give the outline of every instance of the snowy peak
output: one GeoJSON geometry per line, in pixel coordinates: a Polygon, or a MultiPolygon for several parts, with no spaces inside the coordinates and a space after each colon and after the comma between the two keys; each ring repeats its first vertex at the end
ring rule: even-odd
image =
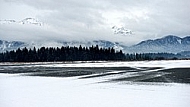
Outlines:
{"type": "Polygon", "coordinates": [[[26,18],[21,21],[18,22],[21,24],[31,24],[41,26],[43,25],[43,23],[38,21],[37,19],[33,18],[26,18]]]}
{"type": "Polygon", "coordinates": [[[189,41],[190,37],[186,36],[188,37],[182,38],[175,36],[170,35],[159,39],[151,40],[149,40],[143,41],[136,45],[134,46],[147,45],[152,45],[156,46],[167,45],[165,46],[174,45],[180,45],[184,44],[184,46],[186,42],[186,44],[189,43],[190,39],[189,41]]]}
{"type": "Polygon", "coordinates": [[[127,29],[123,27],[121,27],[113,26],[112,29],[114,32],[114,34],[118,34],[125,35],[132,34],[132,31],[127,29]]]}
{"type": "Polygon", "coordinates": [[[168,36],[167,36],[163,38],[155,40],[155,41],[160,42],[163,44],[181,44],[182,38],[176,36],[170,35],[168,36]]]}
{"type": "Polygon", "coordinates": [[[41,26],[45,25],[43,24],[45,23],[41,22],[34,18],[26,18],[24,19],[19,21],[13,20],[0,20],[0,24],[14,24],[12,23],[19,24],[23,24],[21,25],[27,24],[41,26]]]}

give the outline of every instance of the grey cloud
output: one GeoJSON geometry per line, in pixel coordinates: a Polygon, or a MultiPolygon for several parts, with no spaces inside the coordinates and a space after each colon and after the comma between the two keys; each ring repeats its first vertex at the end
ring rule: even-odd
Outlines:
{"type": "MultiPolygon", "coordinates": [[[[5,0],[2,2],[11,3],[17,5],[22,5],[27,6],[35,11],[39,11],[39,13],[33,17],[36,17],[53,28],[46,30],[42,29],[38,31],[37,35],[40,35],[41,38],[54,38],[61,39],[59,38],[76,39],[86,38],[89,39],[105,39],[115,41],[121,41],[127,44],[133,44],[143,39],[151,39],[157,36],[164,36],[168,34],[173,34],[182,36],[190,34],[190,22],[189,17],[190,9],[189,11],[190,4],[189,0],[142,0],[95,0],[5,0]],[[135,33],[131,36],[124,36],[114,35],[111,28],[115,24],[122,24],[126,28],[131,30],[135,33]]],[[[26,30],[25,33],[28,34],[27,32],[31,32],[34,30],[27,30],[23,28],[21,30],[26,30]]],[[[1,8],[1,14],[5,13],[1,8]]],[[[18,31],[18,29],[14,29],[14,32],[18,31]]],[[[1,26],[3,30],[6,28],[1,26]]]]}

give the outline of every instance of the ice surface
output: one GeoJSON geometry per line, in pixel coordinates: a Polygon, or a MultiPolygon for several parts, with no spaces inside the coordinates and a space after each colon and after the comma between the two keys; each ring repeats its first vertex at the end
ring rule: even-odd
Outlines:
{"type": "Polygon", "coordinates": [[[128,61],[118,62],[87,62],[89,63],[83,62],[81,63],[80,61],[71,63],[66,63],[68,64],[63,63],[51,64],[53,63],[41,64],[43,65],[39,64],[35,66],[53,67],[156,67],[173,68],[177,68],[190,67],[190,60],[164,60],[162,61],[134,61],[126,62],[128,61]]]}
{"type": "MultiPolygon", "coordinates": [[[[18,74],[4,74],[0,73],[0,106],[3,107],[189,107],[190,103],[190,84],[166,83],[160,83],[134,82],[115,82],[99,83],[103,80],[100,78],[77,79],[79,77],[71,77],[63,78],[49,77],[27,76],[22,76],[18,74]]],[[[78,66],[82,67],[86,66],[103,67],[114,67],[112,66],[120,67],[124,66],[137,67],[151,67],[149,66],[160,67],[174,68],[181,67],[189,67],[190,61],[180,60],[182,61],[151,61],[129,62],[108,62],[90,63],[86,63],[76,62],[72,64],[54,63],[48,63],[40,64],[42,63],[25,64],[24,68],[25,67],[38,66],[67,67],[74,67],[78,66]]],[[[111,73],[117,73],[123,71],[114,71],[111,73]]],[[[112,78],[110,75],[105,78],[112,78]]]]}

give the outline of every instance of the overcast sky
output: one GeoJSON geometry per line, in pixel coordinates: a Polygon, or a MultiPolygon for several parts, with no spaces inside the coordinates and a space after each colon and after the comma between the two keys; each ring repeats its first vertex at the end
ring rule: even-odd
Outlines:
{"type": "Polygon", "coordinates": [[[190,0],[0,0],[0,20],[11,19],[19,21],[28,17],[35,18],[46,24],[43,26],[30,26],[11,24],[6,24],[0,25],[0,39],[9,40],[39,41],[44,40],[98,40],[102,39],[107,40],[118,42],[122,42],[128,45],[131,45],[137,43],[142,40],[151,39],[162,37],[170,34],[175,35],[182,37],[190,35],[190,0]],[[123,27],[134,32],[130,35],[125,35],[115,34],[111,28],[114,26],[123,27]]]}

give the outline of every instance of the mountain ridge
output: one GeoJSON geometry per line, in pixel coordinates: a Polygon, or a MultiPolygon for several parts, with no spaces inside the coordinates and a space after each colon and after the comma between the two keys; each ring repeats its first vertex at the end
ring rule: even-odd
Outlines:
{"type": "Polygon", "coordinates": [[[139,43],[126,48],[125,49],[126,52],[139,53],[156,53],[160,52],[177,53],[183,51],[189,51],[190,49],[190,36],[188,36],[181,38],[177,36],[171,35],[170,35],[160,38],[152,40],[151,39],[143,41],[142,41],[139,43]]]}
{"type": "Polygon", "coordinates": [[[0,40],[0,52],[3,52],[12,50],[16,50],[17,48],[21,48],[25,47],[30,48],[34,47],[34,46],[38,48],[43,46],[48,47],[67,46],[77,46],[81,45],[84,47],[88,47],[94,45],[99,45],[99,47],[107,48],[112,47],[117,50],[122,50],[126,53],[159,53],[163,52],[170,53],[179,53],[185,51],[190,51],[190,36],[187,36],[182,38],[177,36],[171,35],[170,35],[152,40],[151,39],[142,41],[140,43],[130,46],[126,46],[121,43],[117,42],[113,42],[105,40],[99,40],[80,42],[82,41],[57,41],[50,43],[48,43],[48,45],[44,43],[28,43],[20,41],[10,41],[0,40]],[[55,44],[57,45],[54,45],[55,44]]]}
{"type": "Polygon", "coordinates": [[[123,50],[123,46],[122,48],[119,43],[115,42],[112,42],[104,40],[97,40],[85,42],[75,41],[69,41],[71,42],[65,41],[60,41],[44,43],[28,43],[20,41],[10,41],[0,40],[0,52],[11,51],[11,50],[15,50],[19,48],[23,48],[25,47],[30,48],[37,47],[35,48],[46,47],[57,47],[66,46],[75,47],[73,46],[79,47],[80,45],[84,47],[89,47],[93,45],[94,46],[98,45],[99,47],[106,48],[112,47],[117,50],[123,50]]]}

